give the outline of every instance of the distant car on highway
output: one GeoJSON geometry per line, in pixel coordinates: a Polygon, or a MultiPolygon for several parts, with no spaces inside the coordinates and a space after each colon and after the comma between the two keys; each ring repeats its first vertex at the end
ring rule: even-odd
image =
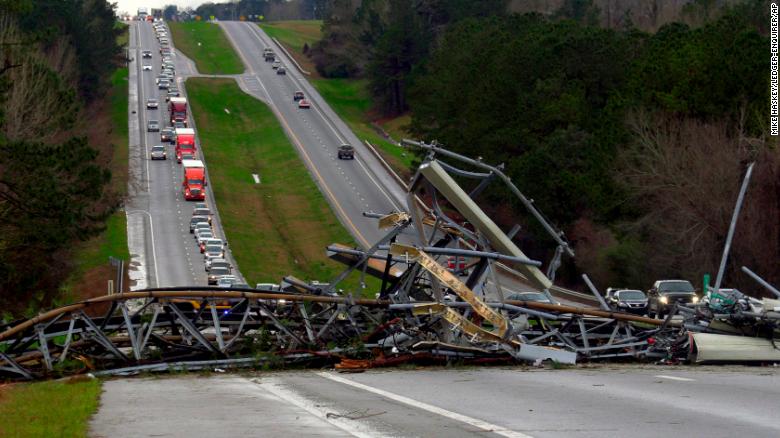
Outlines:
{"type": "Polygon", "coordinates": [[[234,285],[233,284],[238,282],[238,278],[232,275],[225,275],[218,278],[216,283],[218,287],[223,288],[230,288],[234,285]]]}
{"type": "Polygon", "coordinates": [[[205,263],[205,270],[208,272],[211,268],[222,267],[229,269],[227,270],[232,270],[232,267],[228,261],[223,258],[213,258],[211,259],[207,259],[205,263]]]}
{"type": "Polygon", "coordinates": [[[354,158],[354,147],[348,144],[341,144],[343,145],[339,146],[337,154],[339,159],[340,159],[347,160],[345,159],[353,160],[354,158]]]}
{"type": "Polygon", "coordinates": [[[205,239],[200,239],[198,243],[199,245],[199,249],[201,253],[205,253],[207,246],[218,246],[224,249],[224,246],[221,239],[219,239],[213,236],[205,239]]]}
{"type": "Polygon", "coordinates": [[[308,109],[312,106],[311,105],[307,99],[300,99],[298,102],[298,107],[302,109],[308,109]]]}
{"type": "Polygon", "coordinates": [[[175,132],[172,127],[165,127],[167,128],[163,128],[160,132],[161,137],[161,141],[165,142],[174,143],[175,141],[175,132]]]}
{"type": "Polygon", "coordinates": [[[286,69],[283,67],[279,67],[276,71],[277,75],[286,75],[286,69]]]}
{"type": "Polygon", "coordinates": [[[162,80],[161,79],[159,83],[158,84],[158,89],[164,90],[163,89],[167,90],[168,89],[170,85],[170,81],[166,79],[162,80]]]}
{"type": "Polygon", "coordinates": [[[277,60],[272,63],[272,67],[273,69],[277,69],[281,67],[281,62],[278,60],[277,60]]]}
{"type": "Polygon", "coordinates": [[[182,129],[187,127],[185,123],[180,121],[176,121],[173,125],[174,129],[182,129]]]}
{"type": "Polygon", "coordinates": [[[202,222],[196,223],[193,229],[194,231],[194,237],[197,241],[199,237],[199,233],[202,231],[212,232],[211,227],[208,223],[209,222],[202,222]]]}
{"type": "Polygon", "coordinates": [[[605,300],[609,306],[615,310],[643,315],[647,314],[648,306],[648,299],[644,292],[638,290],[619,288],[607,288],[605,300]]]}
{"type": "Polygon", "coordinates": [[[303,92],[301,91],[295,91],[293,97],[293,99],[294,101],[298,101],[305,98],[305,96],[303,92]]]}
{"type": "Polygon", "coordinates": [[[203,253],[205,258],[224,258],[224,248],[220,245],[216,245],[206,244],[203,253]]]}
{"type": "Polygon", "coordinates": [[[152,70],[152,66],[150,65],[143,65],[142,68],[143,71],[150,71],[152,70]]]}
{"type": "Polygon", "coordinates": [[[158,100],[153,98],[149,98],[151,99],[147,99],[146,105],[147,109],[158,109],[159,105],[158,100]]]}
{"type": "Polygon", "coordinates": [[[209,270],[209,274],[207,280],[209,285],[213,285],[217,284],[217,279],[223,276],[230,275],[230,269],[223,267],[213,267],[209,270]]]}
{"type": "Polygon", "coordinates": [[[167,154],[165,148],[165,146],[161,145],[154,145],[156,146],[152,146],[150,157],[153,160],[161,159],[162,160],[166,160],[167,158],[167,154]]]}
{"type": "Polygon", "coordinates": [[[197,224],[202,223],[209,224],[208,219],[207,217],[203,216],[193,216],[190,221],[190,233],[193,234],[197,224]]]}
{"type": "Polygon", "coordinates": [[[200,216],[207,217],[210,224],[212,223],[212,215],[209,208],[195,208],[193,211],[193,216],[200,216]]]}
{"type": "Polygon", "coordinates": [[[160,130],[160,126],[158,121],[156,120],[149,120],[147,124],[147,131],[150,132],[159,132],[160,130]]]}
{"type": "Polygon", "coordinates": [[[142,51],[142,58],[152,58],[152,54],[151,50],[146,50],[142,51]]]}

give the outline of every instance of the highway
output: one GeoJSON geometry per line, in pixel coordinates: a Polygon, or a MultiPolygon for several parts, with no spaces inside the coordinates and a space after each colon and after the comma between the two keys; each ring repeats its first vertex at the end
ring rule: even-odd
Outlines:
{"type": "Polygon", "coordinates": [[[340,220],[361,246],[368,248],[386,234],[377,228],[377,221],[361,216],[364,211],[387,213],[396,210],[405,210],[405,195],[361,142],[339,118],[316,91],[302,76],[262,30],[256,24],[243,22],[221,22],[220,24],[246,66],[247,70],[238,80],[243,90],[267,103],[273,110],[318,185],[340,220]],[[278,75],[269,62],[265,62],[262,53],[265,47],[273,48],[286,68],[287,75],[278,75]],[[356,148],[356,160],[339,160],[336,155],[338,145],[348,143],[356,148]],[[296,90],[302,90],[313,106],[309,109],[299,109],[292,96],[296,90]]]}
{"type": "Polygon", "coordinates": [[[260,436],[274,437],[303,436],[415,437],[425,436],[468,437],[474,436],[535,437],[656,437],[660,436],[773,437],[780,435],[780,426],[775,417],[780,401],[780,378],[776,369],[735,367],[691,369],[612,365],[590,369],[552,370],[515,368],[482,368],[370,371],[359,374],[342,374],[331,372],[287,372],[166,379],[128,379],[106,381],[101,411],[92,419],[92,436],[130,437],[147,436],[260,436]]]}
{"type": "MultiPolygon", "coordinates": [[[[136,290],[151,287],[206,285],[206,274],[202,257],[189,230],[189,223],[195,203],[184,201],[181,191],[182,167],[176,163],[173,145],[166,144],[168,159],[153,161],[149,159],[149,151],[153,145],[161,144],[159,132],[147,132],[146,126],[149,120],[156,120],[165,128],[168,115],[165,99],[165,90],[158,90],[155,80],[161,69],[161,58],[158,43],[151,23],[134,21],[130,23],[130,36],[129,49],[134,60],[129,64],[130,128],[130,172],[129,191],[126,209],[128,220],[128,242],[131,255],[130,269],[131,289],[136,290]],[[161,107],[156,110],[145,109],[147,98],[157,98],[161,107]],[[152,50],[152,59],[142,59],[142,50],[152,50]],[[143,71],[142,65],[152,65],[152,71],[143,71]]],[[[210,185],[207,191],[207,201],[214,215],[213,226],[216,236],[220,238],[224,236],[210,185]]],[[[178,69],[191,69],[191,62],[174,57],[178,69]]],[[[179,75],[179,90],[186,96],[186,91],[179,75]]],[[[196,144],[201,155],[200,144],[196,137],[196,144]]],[[[189,127],[194,123],[190,114],[189,127]]],[[[228,246],[227,257],[232,260],[228,246]]]]}
{"type": "MultiPolygon", "coordinates": [[[[363,217],[362,213],[368,211],[382,213],[401,210],[409,211],[406,205],[406,193],[359,138],[352,132],[296,67],[292,61],[255,23],[227,21],[219,23],[246,66],[245,73],[236,77],[242,90],[267,103],[276,115],[323,194],[342,223],[361,247],[368,248],[384,236],[387,232],[378,229],[376,220],[363,217]],[[278,75],[269,62],[265,62],[262,53],[267,46],[273,49],[287,71],[287,75],[278,75]],[[352,161],[336,159],[336,148],[343,143],[350,143],[356,150],[356,159],[352,161]],[[297,90],[303,91],[312,104],[312,109],[299,109],[293,100],[293,93],[297,90]]],[[[534,290],[526,284],[511,275],[501,275],[502,286],[514,292],[534,290]]],[[[416,231],[409,227],[398,239],[403,243],[417,243],[416,231]]],[[[576,304],[559,291],[557,298],[564,304],[576,304]]]]}

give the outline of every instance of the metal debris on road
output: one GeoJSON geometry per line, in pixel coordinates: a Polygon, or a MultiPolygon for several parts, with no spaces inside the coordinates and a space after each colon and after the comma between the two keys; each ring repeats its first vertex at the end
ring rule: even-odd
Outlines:
{"type": "MultiPolygon", "coordinates": [[[[613,311],[602,301],[600,308],[521,300],[503,285],[497,267],[504,264],[521,273],[526,282],[548,296],[562,255],[575,256],[565,239],[502,172],[502,166],[493,166],[452,153],[435,145],[407,142],[428,151],[427,157],[412,180],[407,195],[407,211],[363,214],[376,220],[386,235],[367,250],[334,244],[327,248],[329,257],[347,266],[339,275],[325,283],[285,277],[279,285],[262,289],[218,289],[206,287],[165,288],[101,296],[55,309],[31,318],[0,325],[0,379],[30,379],[89,372],[99,375],[129,375],[145,372],[204,369],[219,371],[240,367],[277,366],[332,366],[345,372],[409,363],[490,363],[573,364],[579,361],[620,360],[658,361],[662,363],[707,362],[780,361],[776,344],[780,307],[780,300],[756,300],[738,292],[712,294],[719,299],[688,305],[675,305],[664,320],[613,311]],[[496,180],[505,186],[540,224],[557,247],[545,273],[541,270],[542,262],[527,257],[474,200],[496,180]],[[373,276],[382,281],[373,299],[360,298],[339,288],[348,275],[373,276]],[[476,181],[467,193],[452,176],[476,181]],[[443,159],[453,160],[479,170],[463,170],[443,159]]],[[[750,270],[750,275],[765,287],[776,290],[750,270]]],[[[588,287],[599,293],[585,275],[588,287]]]]}

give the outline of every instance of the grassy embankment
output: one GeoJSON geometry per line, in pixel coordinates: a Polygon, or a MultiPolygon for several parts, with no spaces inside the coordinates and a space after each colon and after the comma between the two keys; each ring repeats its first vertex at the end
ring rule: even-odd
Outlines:
{"type": "Polygon", "coordinates": [[[321,21],[285,21],[259,25],[270,36],[277,38],[295,58],[303,68],[312,73],[310,81],[319,92],[360,139],[365,139],[378,147],[383,156],[398,173],[408,174],[414,156],[406,150],[387,140],[372,127],[372,121],[397,140],[409,136],[403,130],[403,126],[409,123],[408,115],[394,119],[374,121],[371,115],[372,104],[368,90],[368,81],[361,79],[325,79],[316,74],[316,69],[308,57],[303,54],[304,43],[311,46],[321,38],[321,21]]]}
{"type": "MultiPolygon", "coordinates": [[[[114,278],[112,269],[108,263],[108,257],[113,256],[129,261],[130,257],[127,244],[126,217],[124,211],[118,211],[107,220],[105,232],[77,246],[74,253],[74,270],[62,287],[60,299],[55,305],[104,294],[106,289],[105,281],[109,278],[114,278]]],[[[111,146],[105,150],[110,150],[111,156],[106,160],[112,173],[110,189],[123,196],[127,192],[128,165],[128,67],[120,67],[113,73],[111,80],[111,88],[108,92],[104,103],[108,116],[103,120],[93,120],[94,124],[100,127],[105,126],[109,133],[108,140],[111,146]]],[[[128,32],[124,32],[118,39],[121,45],[127,44],[128,32]]],[[[106,112],[98,111],[99,117],[106,112]]]]}
{"type": "Polygon", "coordinates": [[[95,413],[98,407],[101,384],[98,379],[74,381],[54,381],[0,386],[0,437],[87,437],[88,422],[91,415],[95,413]]]}
{"type": "Polygon", "coordinates": [[[168,22],[175,47],[195,62],[198,72],[202,74],[242,74],[245,68],[220,26],[214,23],[202,22],[168,22]]]}
{"type": "MultiPolygon", "coordinates": [[[[209,170],[209,175],[225,233],[241,271],[251,284],[258,282],[277,282],[286,275],[293,275],[301,279],[328,281],[344,267],[325,256],[325,246],[335,242],[354,245],[353,240],[338,220],[312,179],[273,113],[265,104],[243,93],[233,80],[192,78],[185,83],[209,170]],[[260,175],[261,183],[255,185],[252,174],[260,175]]],[[[358,291],[358,275],[352,275],[344,285],[349,291],[358,291]]],[[[368,290],[375,290],[378,283],[371,281],[368,290]]]]}

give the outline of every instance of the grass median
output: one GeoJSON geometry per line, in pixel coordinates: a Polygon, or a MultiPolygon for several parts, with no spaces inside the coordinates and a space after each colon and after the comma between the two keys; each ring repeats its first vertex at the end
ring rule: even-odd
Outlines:
{"type": "Polygon", "coordinates": [[[194,61],[200,74],[238,74],[243,73],[245,68],[220,26],[214,23],[195,21],[191,22],[168,22],[175,47],[194,61]]]}
{"type": "MultiPolygon", "coordinates": [[[[334,110],[348,125],[359,138],[370,142],[379,149],[386,161],[402,176],[409,176],[414,156],[406,149],[398,146],[379,133],[371,124],[376,124],[398,140],[406,136],[403,126],[409,123],[409,116],[404,116],[393,119],[374,121],[371,116],[372,103],[368,88],[368,81],[364,79],[332,79],[322,78],[315,73],[308,79],[311,83],[334,110]]],[[[279,22],[259,24],[261,28],[270,36],[281,42],[303,67],[312,72],[316,71],[311,61],[303,52],[304,44],[310,47],[321,38],[322,21],[281,21],[279,22]]]]}
{"type": "Polygon", "coordinates": [[[7,385],[0,385],[0,437],[87,437],[89,418],[97,411],[101,389],[101,382],[95,379],[85,380],[55,381],[7,385]]]}
{"type": "MultiPolygon", "coordinates": [[[[335,242],[354,245],[353,240],[338,220],[311,177],[271,110],[263,103],[242,92],[233,80],[221,79],[192,78],[187,80],[186,85],[207,165],[212,189],[229,245],[242,273],[252,285],[257,282],[277,282],[289,274],[305,280],[328,281],[344,268],[326,257],[325,246],[335,242]],[[258,175],[261,182],[256,185],[252,174],[258,175]]],[[[344,289],[358,292],[358,277],[354,275],[344,283],[344,289]]]]}

